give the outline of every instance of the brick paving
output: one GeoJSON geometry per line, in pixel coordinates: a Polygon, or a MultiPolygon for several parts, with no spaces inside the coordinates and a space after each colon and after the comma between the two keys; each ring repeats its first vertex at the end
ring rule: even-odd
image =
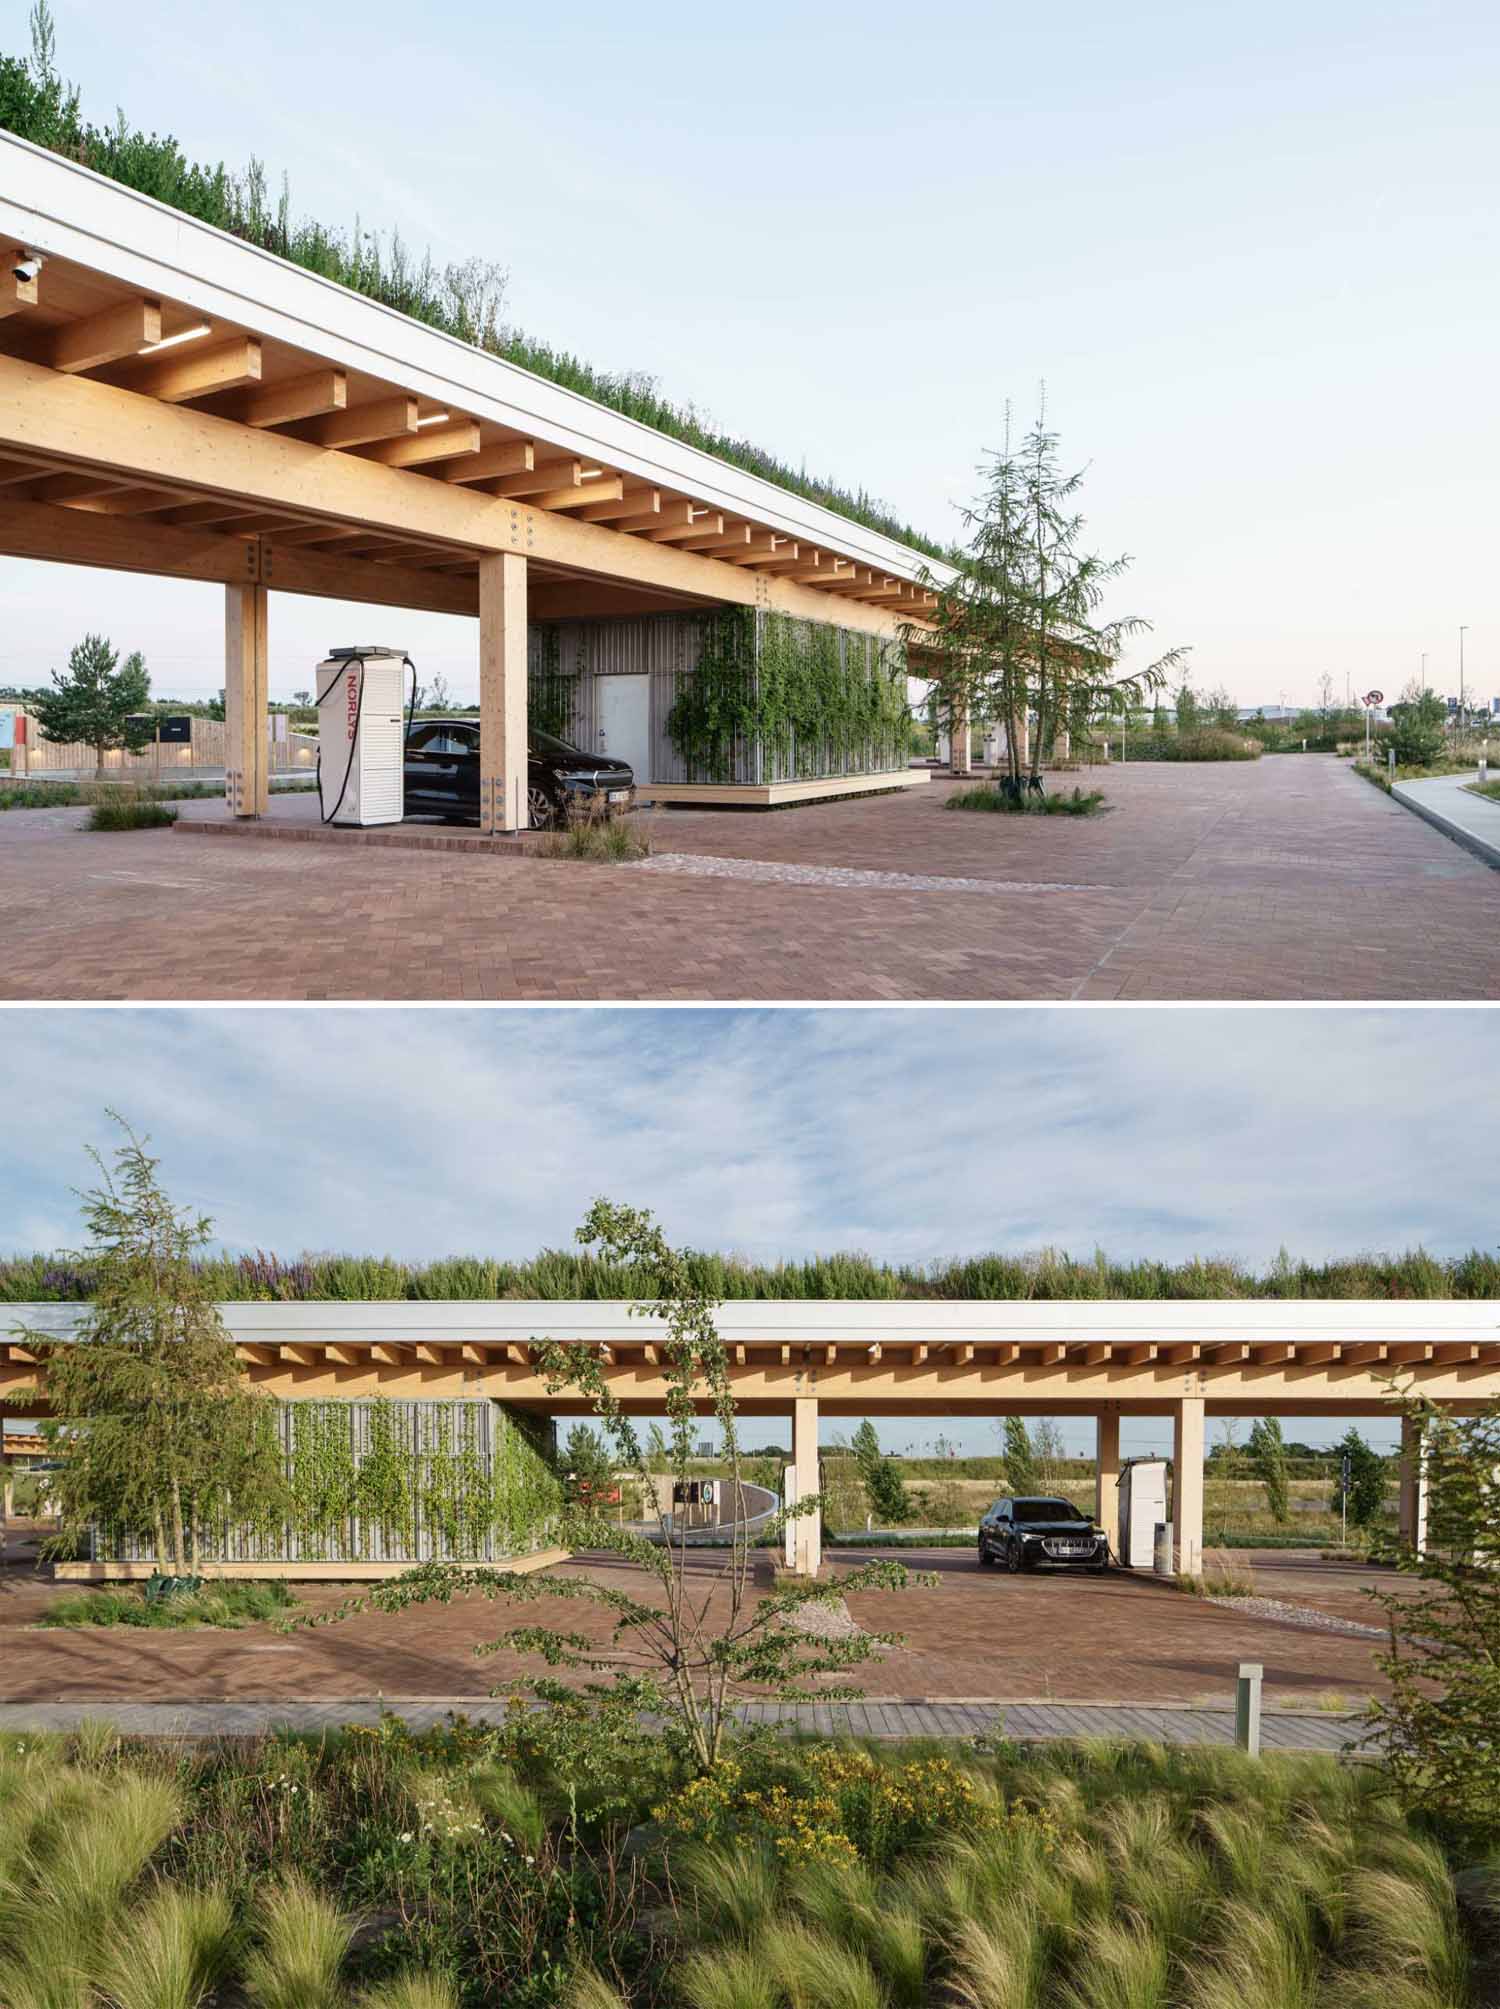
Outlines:
{"type": "MultiPolygon", "coordinates": [[[[1127,1575],[1018,1577],[982,1569],[967,1549],[907,1554],[911,1567],[937,1573],[938,1587],[897,1594],[855,1593],[847,1601],[854,1620],[867,1630],[897,1630],[906,1640],[859,1671],[870,1705],[964,1706],[1089,1704],[1150,1708],[1229,1705],[1240,1660],[1264,1663],[1266,1704],[1309,1716],[1386,1691],[1373,1659],[1378,1641],[1307,1630],[1185,1597],[1169,1587],[1127,1575]]],[[[0,1702],[23,1704],[323,1702],[338,1706],[381,1695],[435,1698],[465,1707],[538,1665],[510,1653],[476,1658],[474,1647],[517,1622],[502,1605],[475,1600],[394,1614],[367,1613],[335,1625],[283,1635],[266,1625],[236,1631],[40,1630],[34,1623],[48,1605],[79,1591],[37,1579],[15,1543],[0,1577],[0,1702]]],[[[1282,1576],[1256,1559],[1257,1587],[1307,1603],[1348,1601],[1347,1616],[1369,1619],[1358,1587],[1375,1575],[1354,1570],[1321,1585],[1316,1566],[1282,1576]]],[[[575,1629],[606,1646],[609,1616],[580,1602],[543,1599],[526,1607],[526,1621],[575,1629]]],[[[585,1574],[648,1598],[659,1594],[645,1574],[619,1561],[588,1557],[558,1567],[560,1578],[585,1574]]],[[[723,1558],[706,1554],[690,1560],[692,1582],[715,1616],[724,1613],[723,1558]]],[[[296,1588],[306,1610],[325,1611],[348,1595],[348,1587],[310,1583],[296,1588]]],[[[834,1583],[854,1564],[842,1554],[827,1570],[834,1583]]],[[[756,1595],[770,1583],[769,1564],[761,1558],[756,1595]]]]}
{"type": "MultiPolygon", "coordinates": [[[[870,1738],[970,1738],[999,1731],[1017,1743],[1034,1743],[1083,1738],[1223,1745],[1234,1743],[1233,1711],[1085,1705],[1022,1705],[1001,1711],[992,1706],[892,1703],[881,1705],[780,1706],[742,1711],[745,1720],[816,1735],[870,1738]]],[[[197,1739],[259,1736],[281,1729],[312,1735],[354,1723],[374,1727],[383,1715],[398,1715],[415,1729],[435,1728],[459,1712],[479,1723],[503,1720],[505,1706],[453,1697],[361,1697],[338,1703],[311,1701],[160,1704],[0,1703],[0,1732],[68,1732],[91,1720],[107,1720],[121,1735],[197,1739]]],[[[1272,1713],[1262,1718],[1262,1746],[1267,1750],[1342,1752],[1357,1747],[1364,1725],[1347,1715],[1272,1713]]]]}
{"type": "MultiPolygon", "coordinates": [[[[0,880],[6,894],[0,994],[11,999],[935,1000],[1158,999],[1471,999],[1500,997],[1500,876],[1331,757],[1305,756],[1229,765],[1116,767],[1101,777],[1113,811],[1098,819],[1020,819],[944,813],[948,783],[902,794],[761,814],[700,810],[653,813],[654,843],[670,853],[892,875],[893,883],[771,883],[484,853],[477,842],[439,851],[322,843],[205,842],[185,831],[82,834],[79,811],[0,814],[0,880]],[[991,895],[934,889],[942,879],[993,884],[991,895]]],[[[272,806],[275,817],[306,818],[308,799],[288,796],[272,806]]],[[[187,803],[183,820],[223,816],[219,805],[187,803]]]]}

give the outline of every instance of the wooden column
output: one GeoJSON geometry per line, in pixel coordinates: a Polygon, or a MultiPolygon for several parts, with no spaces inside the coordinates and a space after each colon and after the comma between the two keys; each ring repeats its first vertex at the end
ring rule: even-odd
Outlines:
{"type": "Polygon", "coordinates": [[[267,814],[269,803],[267,588],[258,584],[226,585],[225,672],[226,764],[226,798],[231,816],[250,818],[267,814]]]}
{"type": "Polygon", "coordinates": [[[1096,1419],[1096,1473],[1095,1520],[1107,1533],[1112,1556],[1118,1554],[1119,1530],[1120,1419],[1116,1412],[1101,1412],[1096,1419]]]}
{"type": "Polygon", "coordinates": [[[522,554],[505,552],[481,557],[479,564],[480,669],[480,796],[481,828],[487,835],[527,828],[527,561],[522,554]]]}
{"type": "MultiPolygon", "coordinates": [[[[818,1419],[819,1401],[813,1396],[796,1398],[793,1410],[793,1464],[796,1477],[796,1495],[799,1502],[819,1492],[818,1419]]],[[[796,1519],[794,1525],[797,1574],[815,1577],[821,1564],[821,1514],[814,1512],[796,1519]]]]}
{"type": "Polygon", "coordinates": [[[968,715],[955,710],[950,729],[950,765],[954,774],[965,775],[970,772],[972,756],[971,741],[971,727],[968,715]]]}
{"type": "Polygon", "coordinates": [[[1205,1433],[1205,1401],[1201,1395],[1181,1397],[1174,1406],[1173,1483],[1172,1521],[1175,1570],[1180,1574],[1202,1576],[1205,1433]]]}
{"type": "Polygon", "coordinates": [[[1424,1454],[1424,1438],[1419,1424],[1409,1416],[1403,1414],[1401,1428],[1399,1511],[1399,1535],[1402,1542],[1420,1553],[1426,1547],[1428,1514],[1428,1482],[1424,1454]]]}

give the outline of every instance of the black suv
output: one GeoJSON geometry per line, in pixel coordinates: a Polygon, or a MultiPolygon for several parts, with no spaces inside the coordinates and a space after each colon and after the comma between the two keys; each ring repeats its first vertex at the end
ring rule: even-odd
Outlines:
{"type": "MultiPolygon", "coordinates": [[[[634,800],[634,775],[624,762],[590,754],[534,727],[528,734],[528,823],[535,828],[548,828],[575,812],[614,813],[630,809],[634,800]]],[[[406,738],[404,772],[404,814],[479,820],[479,725],[472,719],[420,719],[413,724],[406,738]]]]}
{"type": "Polygon", "coordinates": [[[1102,1529],[1066,1499],[1048,1496],[1002,1497],[982,1519],[978,1532],[978,1559],[983,1566],[1002,1561],[1011,1572],[1046,1567],[1087,1570],[1100,1574],[1109,1567],[1108,1540],[1102,1529]]]}

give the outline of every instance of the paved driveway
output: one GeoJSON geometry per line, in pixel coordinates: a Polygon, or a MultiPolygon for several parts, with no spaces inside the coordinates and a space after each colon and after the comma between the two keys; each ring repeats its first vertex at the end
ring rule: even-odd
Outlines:
{"type": "MultiPolygon", "coordinates": [[[[1485,998],[1500,996],[1500,876],[1331,758],[1308,756],[1209,766],[1144,765],[1103,774],[1113,813],[1075,822],[945,814],[946,783],[903,795],[774,813],[658,812],[656,857],[643,867],[605,867],[522,857],[196,836],[183,831],[85,835],[74,811],[0,814],[0,879],[5,888],[0,994],[13,999],[1007,999],[1108,998],[1284,999],[1485,998]]],[[[223,815],[215,804],[185,804],[186,818],[223,815]]],[[[308,816],[305,799],[287,798],[278,814],[308,816]]]]}
{"type": "MultiPolygon", "coordinates": [[[[1019,1576],[979,1568],[970,1550],[939,1550],[903,1555],[912,1568],[938,1572],[938,1589],[850,1597],[851,1615],[868,1630],[901,1632],[907,1642],[860,1670],[858,1683],[871,1697],[968,1702],[1044,1700],[1164,1704],[1226,1700],[1241,1659],[1265,1664],[1267,1703],[1315,1708],[1338,1699],[1351,1704],[1385,1688],[1374,1666],[1375,1639],[1311,1630],[1199,1601],[1120,1571],[1103,1577],[1019,1576]]],[[[37,1582],[13,1550],[11,1567],[0,1572],[0,1701],[65,1702],[109,1698],[155,1702],[388,1696],[479,1697],[517,1675],[543,1671],[536,1659],[509,1654],[476,1659],[472,1648],[520,1621],[577,1630],[606,1645],[608,1616],[577,1601],[543,1601],[518,1611],[476,1599],[388,1616],[375,1614],[284,1638],[265,1625],[232,1632],[32,1629],[43,1608],[76,1589],[37,1582]]],[[[655,1581],[630,1565],[582,1557],[556,1569],[560,1578],[587,1574],[649,1600],[660,1597],[655,1581]]],[[[690,1563],[696,1593],[723,1612],[722,1559],[706,1553],[690,1563]]],[[[1259,1575],[1258,1588],[1289,1601],[1319,1604],[1313,1584],[1259,1575]]],[[[312,1609],[327,1609],[346,1593],[337,1585],[298,1586],[298,1596],[312,1609]]],[[[1352,1596],[1347,1615],[1366,1622],[1374,1615],[1367,1601],[1352,1596]]],[[[842,1554],[828,1564],[834,1581],[854,1563],[842,1554]]],[[[1363,1573],[1349,1572],[1340,1580],[1341,1592],[1355,1592],[1363,1573]]],[[[761,1590],[771,1581],[763,1558],[756,1573],[761,1590]]]]}

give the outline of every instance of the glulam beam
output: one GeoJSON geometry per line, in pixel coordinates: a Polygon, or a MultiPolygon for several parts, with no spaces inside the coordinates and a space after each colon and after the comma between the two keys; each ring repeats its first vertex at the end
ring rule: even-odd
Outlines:
{"type": "Polygon", "coordinates": [[[399,437],[370,444],[358,449],[359,457],[391,468],[407,468],[451,459],[455,456],[477,454],[480,446],[480,428],[476,421],[462,421],[451,424],[416,427],[399,437]]]}
{"type": "Polygon", "coordinates": [[[321,369],[302,377],[262,388],[246,396],[226,415],[254,428],[271,427],[344,411],[347,407],[347,375],[342,369],[321,369]]]}
{"type": "Polygon", "coordinates": [[[136,354],[162,339],[162,316],[160,302],[145,298],[127,300],[102,312],[65,324],[48,334],[40,358],[49,368],[68,374],[85,372],[136,354]]]}
{"type": "Polygon", "coordinates": [[[36,307],[39,303],[38,277],[22,278],[8,265],[0,275],[0,319],[36,307]]]}
{"type": "Polygon", "coordinates": [[[662,496],[659,489],[625,486],[620,497],[607,499],[592,498],[576,512],[579,520],[621,527],[625,519],[634,518],[644,521],[661,518],[662,496]]]}
{"type": "Polygon", "coordinates": [[[254,337],[238,337],[206,348],[188,347],[146,361],[143,368],[132,372],[127,388],[166,403],[184,403],[219,392],[259,383],[262,366],[262,344],[254,337]]]}
{"type": "Polygon", "coordinates": [[[346,449],[416,433],[418,428],[418,400],[413,396],[400,395],[376,400],[313,420],[299,429],[296,437],[311,444],[327,448],[346,449]]]}
{"type": "Polygon", "coordinates": [[[532,472],[535,466],[535,447],[532,441],[518,440],[489,444],[439,466],[429,468],[428,472],[450,482],[472,483],[532,472]]]}

